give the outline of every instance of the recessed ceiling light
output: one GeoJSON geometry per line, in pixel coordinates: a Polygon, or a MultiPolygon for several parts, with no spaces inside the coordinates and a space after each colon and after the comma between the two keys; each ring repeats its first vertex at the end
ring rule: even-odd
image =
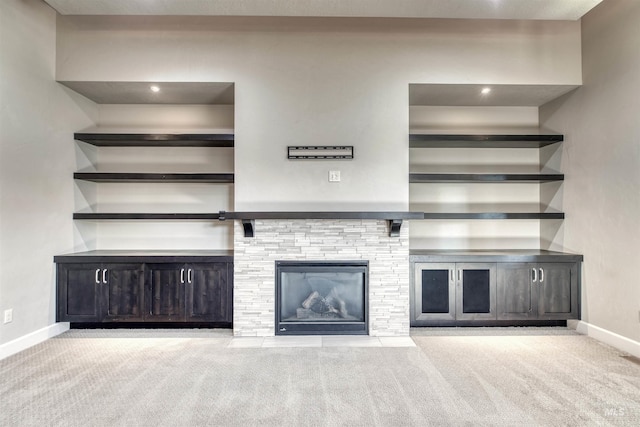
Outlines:
{"type": "Polygon", "coordinates": [[[482,95],[486,95],[490,93],[491,92],[491,88],[487,87],[486,87],[482,89],[481,92],[482,95]]]}
{"type": "Polygon", "coordinates": [[[150,90],[155,93],[159,92],[160,90],[161,89],[157,86],[155,85],[151,85],[153,86],[150,86],[150,90]]]}

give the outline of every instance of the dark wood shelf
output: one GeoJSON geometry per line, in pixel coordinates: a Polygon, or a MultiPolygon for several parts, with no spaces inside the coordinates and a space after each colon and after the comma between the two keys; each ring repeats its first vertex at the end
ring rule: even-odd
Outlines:
{"type": "Polygon", "coordinates": [[[557,134],[450,134],[446,133],[432,134],[417,134],[413,133],[409,135],[409,144],[410,148],[441,148],[445,147],[458,148],[538,148],[564,141],[563,135],[557,134]]]}
{"type": "Polygon", "coordinates": [[[286,219],[298,220],[309,219],[363,219],[386,220],[412,220],[435,219],[564,219],[564,213],[560,212],[479,212],[475,213],[437,212],[226,212],[222,211],[217,213],[73,213],[73,219],[80,220],[221,220],[263,220],[286,219]]]}
{"type": "Polygon", "coordinates": [[[226,173],[115,173],[93,172],[77,172],[74,175],[74,179],[97,182],[188,182],[219,183],[234,183],[234,174],[226,173]]]}
{"type": "Polygon", "coordinates": [[[214,213],[94,213],[90,212],[84,213],[74,213],[74,219],[111,220],[145,219],[208,220],[212,219],[219,220],[244,220],[267,219],[368,219],[391,220],[416,219],[422,219],[423,212],[355,212],[357,211],[335,212],[324,211],[316,212],[231,212],[221,211],[214,213]]]}
{"type": "Polygon", "coordinates": [[[269,212],[225,212],[224,214],[227,219],[375,219],[380,220],[403,219],[421,219],[422,213],[418,212],[391,211],[389,212],[367,211],[312,211],[306,212],[302,211],[276,212],[271,211],[269,212]]]}
{"type": "Polygon", "coordinates": [[[414,219],[422,219],[423,214],[420,212],[377,212],[335,211],[311,211],[309,212],[222,212],[223,219],[238,219],[242,221],[245,237],[254,237],[255,233],[255,220],[274,219],[324,219],[328,220],[335,219],[363,219],[386,220],[388,224],[390,237],[399,237],[403,220],[414,219]]]}
{"type": "Polygon", "coordinates": [[[564,213],[560,212],[439,212],[229,212],[221,211],[217,213],[73,213],[73,219],[80,220],[221,220],[240,220],[247,221],[259,219],[263,220],[286,219],[296,220],[313,219],[359,219],[390,220],[457,219],[564,219],[564,213]]]}
{"type": "Polygon", "coordinates": [[[518,212],[493,212],[471,213],[434,213],[424,212],[424,220],[454,220],[458,219],[463,220],[492,220],[515,219],[564,219],[565,214],[561,212],[553,212],[549,213],[541,212],[524,213],[518,212]]]}
{"type": "Polygon", "coordinates": [[[144,147],[234,147],[234,134],[200,134],[196,133],[178,134],[157,133],[159,134],[139,133],[74,133],[74,139],[88,143],[96,146],[119,147],[135,146],[144,147]]]}
{"type": "Polygon", "coordinates": [[[217,213],[78,213],[73,214],[73,220],[193,220],[208,221],[217,220],[221,221],[230,220],[241,220],[244,230],[245,237],[253,237],[255,232],[255,219],[366,219],[387,220],[389,227],[389,237],[399,237],[403,219],[423,219],[424,214],[420,212],[364,212],[348,211],[338,212],[334,211],[308,212],[229,212],[221,211],[217,213]]]}
{"type": "Polygon", "coordinates": [[[481,182],[547,182],[560,181],[564,180],[564,174],[474,174],[452,173],[448,174],[436,173],[409,173],[409,183],[443,183],[464,182],[468,183],[481,182]]]}
{"type": "Polygon", "coordinates": [[[221,220],[220,213],[73,213],[73,220],[203,220],[207,221],[214,220],[221,220]]]}

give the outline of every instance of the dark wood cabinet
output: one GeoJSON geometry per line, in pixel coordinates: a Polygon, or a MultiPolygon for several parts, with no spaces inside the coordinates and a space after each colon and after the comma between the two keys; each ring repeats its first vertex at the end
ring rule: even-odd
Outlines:
{"type": "Polygon", "coordinates": [[[148,305],[149,309],[145,316],[146,320],[157,321],[184,321],[185,315],[184,305],[185,297],[185,269],[183,264],[146,264],[146,281],[149,292],[148,301],[148,305]]]}
{"type": "Polygon", "coordinates": [[[496,315],[496,263],[414,263],[414,315],[412,319],[414,325],[429,325],[433,322],[444,321],[495,319],[496,315]]]}
{"type": "Polygon", "coordinates": [[[199,263],[187,265],[186,319],[186,321],[193,321],[232,322],[233,288],[233,272],[227,263],[215,263],[203,264],[199,263]]]}
{"type": "Polygon", "coordinates": [[[498,270],[498,319],[538,319],[542,320],[575,319],[579,318],[578,307],[578,263],[568,262],[564,263],[500,263],[498,270]]]}
{"type": "Polygon", "coordinates": [[[180,322],[225,324],[230,326],[232,321],[233,269],[232,255],[198,256],[148,256],[127,254],[104,256],[101,250],[97,256],[74,254],[54,258],[58,264],[57,291],[57,320],[78,323],[121,322],[180,322]]]}
{"type": "Polygon", "coordinates": [[[139,321],[143,320],[144,308],[144,277],[142,264],[103,264],[100,278],[102,281],[102,297],[103,321],[139,321]]]}
{"type": "Polygon", "coordinates": [[[412,318],[416,324],[438,320],[455,320],[456,304],[455,267],[455,263],[415,263],[413,272],[415,280],[414,299],[415,314],[412,318]]]}
{"type": "Polygon", "coordinates": [[[532,269],[535,264],[523,263],[502,263],[498,271],[498,296],[499,308],[498,319],[533,319],[537,317],[538,304],[537,295],[532,278],[532,269]]]}
{"type": "Polygon", "coordinates": [[[97,322],[102,320],[101,300],[100,295],[102,287],[101,273],[103,265],[90,263],[88,264],[59,264],[57,268],[57,321],[80,322],[97,322]]]}
{"type": "Polygon", "coordinates": [[[143,265],[136,263],[132,264],[112,263],[92,263],[86,264],[58,264],[58,308],[57,313],[58,321],[81,322],[143,321],[144,299],[144,284],[143,265]]]}
{"type": "Polygon", "coordinates": [[[456,319],[461,320],[492,320],[496,319],[496,263],[456,263],[456,285],[457,289],[456,294],[456,319]]]}
{"type": "Polygon", "coordinates": [[[548,319],[579,319],[579,272],[577,263],[544,263],[538,265],[539,272],[538,279],[538,314],[539,318],[548,319]]]}
{"type": "Polygon", "coordinates": [[[146,265],[147,277],[147,287],[149,291],[148,303],[149,311],[146,315],[146,320],[161,321],[216,322],[232,322],[232,272],[228,267],[228,263],[160,264],[150,264],[146,265]]]}
{"type": "Polygon", "coordinates": [[[580,318],[580,267],[583,256],[547,251],[413,251],[410,257],[412,269],[411,280],[411,326],[482,325],[492,325],[555,324],[559,321],[580,318]]]}

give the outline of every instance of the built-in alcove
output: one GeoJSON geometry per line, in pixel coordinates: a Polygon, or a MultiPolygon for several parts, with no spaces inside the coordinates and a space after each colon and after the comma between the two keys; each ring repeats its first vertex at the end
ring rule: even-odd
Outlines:
{"type": "Polygon", "coordinates": [[[539,129],[538,107],[575,88],[570,86],[463,85],[410,85],[410,211],[425,211],[423,221],[413,221],[410,229],[411,291],[411,325],[416,326],[510,325],[555,324],[580,317],[580,255],[548,251],[558,247],[564,214],[562,210],[562,183],[565,175],[560,171],[563,135],[548,129],[539,129]]]}
{"type": "Polygon", "coordinates": [[[546,85],[410,84],[409,88],[410,154],[410,211],[425,211],[425,222],[412,221],[410,240],[412,250],[432,249],[437,250],[545,249],[549,247],[544,241],[542,230],[558,229],[564,218],[561,200],[563,176],[558,159],[563,135],[538,127],[538,107],[575,88],[571,85],[546,85]],[[490,89],[489,93],[481,93],[484,88],[490,89]]]}
{"type": "Polygon", "coordinates": [[[77,225],[82,229],[76,246],[90,249],[213,250],[233,249],[233,226],[219,221],[213,215],[220,211],[231,211],[234,206],[234,84],[221,82],[60,82],[95,103],[98,111],[95,126],[79,130],[75,135],[77,150],[77,169],[74,175],[76,202],[74,218],[77,223],[91,221],[93,226],[77,225]],[[158,87],[157,93],[151,90],[152,85],[158,87]]]}

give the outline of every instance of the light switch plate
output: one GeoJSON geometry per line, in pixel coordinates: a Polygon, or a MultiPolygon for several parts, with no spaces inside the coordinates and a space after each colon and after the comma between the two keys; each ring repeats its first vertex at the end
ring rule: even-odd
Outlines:
{"type": "Polygon", "coordinates": [[[329,171],[329,182],[340,182],[341,178],[340,171],[329,171]]]}

